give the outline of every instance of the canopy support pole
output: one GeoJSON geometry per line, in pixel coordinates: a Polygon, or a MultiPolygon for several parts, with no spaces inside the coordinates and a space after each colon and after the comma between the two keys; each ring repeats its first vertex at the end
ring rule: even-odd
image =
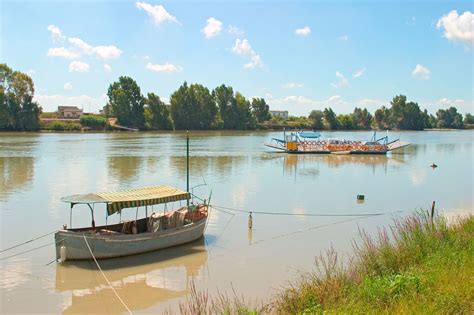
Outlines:
{"type": "Polygon", "coordinates": [[[92,228],[95,228],[94,211],[93,206],[92,208],[90,204],[87,204],[91,211],[92,223],[91,222],[92,228]]]}
{"type": "Polygon", "coordinates": [[[69,227],[72,228],[72,211],[73,205],[71,202],[70,207],[70,223],[69,227]]]}

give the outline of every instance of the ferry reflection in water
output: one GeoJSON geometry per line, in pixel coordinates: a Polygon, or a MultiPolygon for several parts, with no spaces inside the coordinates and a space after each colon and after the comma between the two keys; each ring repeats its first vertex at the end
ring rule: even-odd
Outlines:
{"type": "MultiPolygon", "coordinates": [[[[190,293],[190,283],[194,280],[201,280],[205,275],[205,266],[208,259],[203,237],[200,240],[180,246],[144,254],[112,259],[98,260],[99,264],[116,291],[128,307],[133,311],[143,310],[168,300],[183,297],[190,293]]],[[[67,314],[74,313],[118,313],[126,311],[109,286],[93,260],[87,261],[66,262],[61,264],[57,264],[56,271],[56,290],[66,294],[67,298],[64,304],[63,313],[67,314]]]]}
{"type": "Polygon", "coordinates": [[[388,168],[396,168],[401,167],[405,163],[404,156],[396,154],[382,155],[336,155],[332,154],[316,155],[312,155],[308,154],[304,155],[291,155],[285,154],[283,155],[278,155],[283,159],[284,171],[290,174],[306,176],[313,176],[317,177],[320,173],[320,165],[326,166],[322,169],[331,168],[337,168],[348,165],[358,165],[367,167],[371,169],[374,174],[379,167],[385,174],[388,168]]]}

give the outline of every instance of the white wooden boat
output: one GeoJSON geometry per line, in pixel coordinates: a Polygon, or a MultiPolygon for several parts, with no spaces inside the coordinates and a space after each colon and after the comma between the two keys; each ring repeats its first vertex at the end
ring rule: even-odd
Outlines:
{"type": "Polygon", "coordinates": [[[168,186],[155,186],[142,188],[112,192],[95,193],[63,197],[62,201],[70,203],[71,207],[71,214],[74,206],[80,204],[85,204],[91,209],[92,221],[91,227],[81,228],[65,228],[55,233],[56,248],[56,258],[62,261],[71,260],[91,259],[93,254],[96,259],[119,257],[143,253],[188,243],[198,239],[202,237],[205,229],[208,213],[208,206],[205,202],[201,204],[185,206],[173,211],[159,214],[153,213],[137,220],[122,222],[113,225],[95,226],[94,215],[94,205],[102,203],[106,205],[108,216],[119,212],[126,208],[136,208],[145,207],[147,213],[148,206],[184,200],[189,200],[190,193],[168,186]]]}

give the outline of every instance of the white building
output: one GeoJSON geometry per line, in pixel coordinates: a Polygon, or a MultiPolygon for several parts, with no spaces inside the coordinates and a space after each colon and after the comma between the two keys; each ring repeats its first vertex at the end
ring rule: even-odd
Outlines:
{"type": "Polygon", "coordinates": [[[80,118],[83,114],[83,110],[75,106],[58,106],[58,110],[59,118],[64,119],[76,119],[80,118]]]}

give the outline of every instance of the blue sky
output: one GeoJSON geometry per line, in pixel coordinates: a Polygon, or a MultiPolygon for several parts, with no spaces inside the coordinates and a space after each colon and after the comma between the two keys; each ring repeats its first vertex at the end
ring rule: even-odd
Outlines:
{"type": "Polygon", "coordinates": [[[53,111],[60,105],[76,105],[95,112],[105,104],[108,85],[122,75],[132,76],[141,87],[143,94],[154,92],[166,100],[183,82],[203,84],[211,89],[223,83],[249,97],[264,97],[273,109],[287,110],[293,115],[307,115],[310,110],[330,106],[338,113],[351,112],[355,106],[363,106],[373,111],[382,105],[387,105],[394,95],[403,94],[431,112],[454,105],[463,113],[473,112],[473,77],[474,19],[472,2],[388,2],[307,2],[213,2],[183,1],[161,2],[146,0],[142,1],[25,2],[1,1],[1,41],[0,60],[14,69],[29,73],[35,82],[37,100],[45,111],[53,111]]]}

